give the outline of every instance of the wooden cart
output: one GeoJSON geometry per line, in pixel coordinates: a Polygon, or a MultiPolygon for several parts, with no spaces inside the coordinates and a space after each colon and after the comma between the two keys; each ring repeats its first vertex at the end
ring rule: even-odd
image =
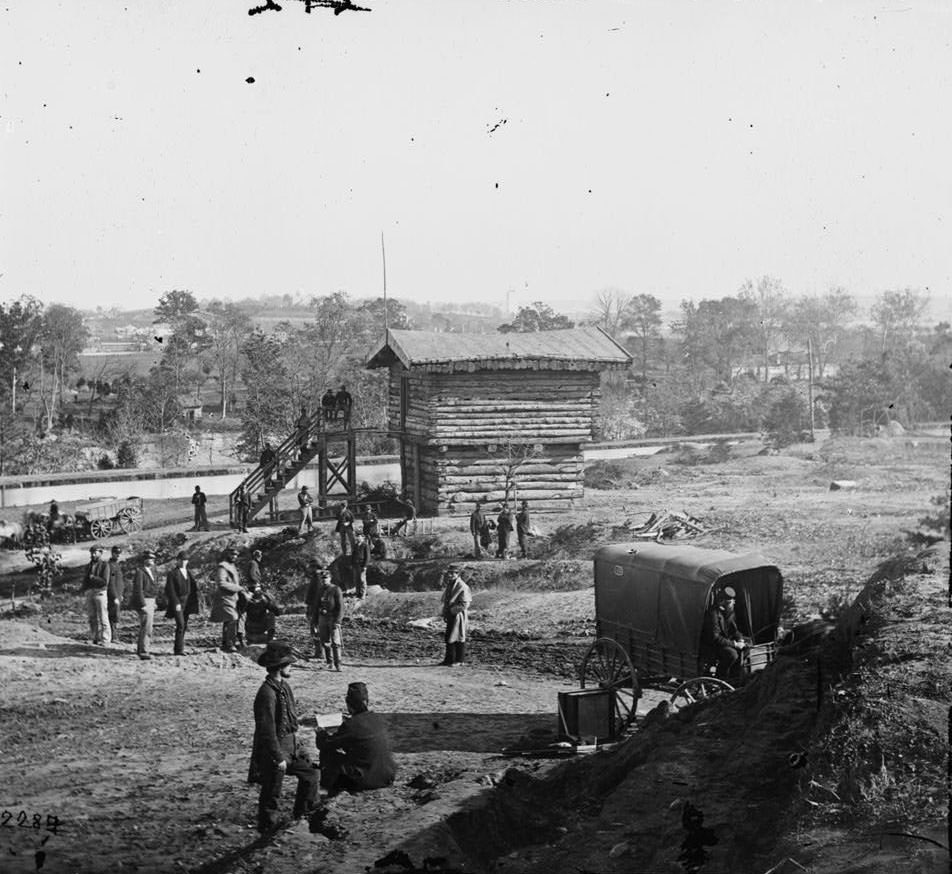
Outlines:
{"type": "Polygon", "coordinates": [[[619,733],[633,721],[641,688],[652,688],[670,692],[672,706],[683,706],[722,691],[734,690],[732,685],[714,677],[711,656],[703,652],[701,637],[704,618],[718,588],[730,585],[736,592],[735,619],[742,634],[751,642],[742,660],[748,674],[761,670],[775,658],[782,601],[782,577],[778,568],[757,554],[737,555],[724,551],[674,544],[637,543],[603,547],[596,552],[594,562],[596,625],[596,639],[584,657],[580,669],[580,687],[610,689],[613,694],[613,733],[619,733]]]}
{"type": "Polygon", "coordinates": [[[77,525],[87,535],[95,539],[101,539],[117,533],[130,534],[141,530],[143,522],[143,502],[141,497],[130,497],[122,500],[114,499],[93,504],[83,505],[75,510],[77,525]]]}

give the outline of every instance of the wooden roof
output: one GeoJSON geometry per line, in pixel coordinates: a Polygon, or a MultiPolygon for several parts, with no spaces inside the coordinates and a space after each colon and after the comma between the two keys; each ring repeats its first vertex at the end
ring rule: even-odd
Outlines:
{"type": "Polygon", "coordinates": [[[627,368],[632,360],[627,351],[599,327],[576,328],[528,333],[443,333],[403,330],[390,330],[386,341],[367,363],[368,369],[387,367],[398,361],[406,368],[442,372],[527,369],[536,370],[583,370],[596,371],[627,368]]]}

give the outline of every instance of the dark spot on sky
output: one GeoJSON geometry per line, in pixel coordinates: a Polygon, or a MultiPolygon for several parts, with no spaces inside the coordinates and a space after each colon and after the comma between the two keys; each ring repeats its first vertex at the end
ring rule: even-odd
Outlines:
{"type": "Polygon", "coordinates": [[[196,73],[200,73],[201,72],[200,68],[197,68],[196,71],[196,73]]]}
{"type": "Polygon", "coordinates": [[[252,76],[248,76],[245,81],[249,84],[253,84],[255,82],[255,78],[252,76]]]}
{"type": "Polygon", "coordinates": [[[606,92],[605,96],[608,97],[610,96],[610,92],[606,92]]]}
{"type": "Polygon", "coordinates": [[[495,188],[497,189],[499,188],[499,184],[497,181],[495,184],[495,188]]]}

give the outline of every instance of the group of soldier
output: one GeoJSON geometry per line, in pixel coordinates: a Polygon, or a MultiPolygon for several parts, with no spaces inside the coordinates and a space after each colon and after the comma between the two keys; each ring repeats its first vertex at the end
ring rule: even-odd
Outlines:
{"type": "Polygon", "coordinates": [[[138,614],[137,655],[142,660],[150,660],[154,618],[160,591],[165,595],[165,616],[175,622],[174,655],[185,655],[184,642],[189,616],[198,612],[198,589],[194,572],[188,568],[188,558],[185,552],[177,553],[173,567],[166,573],[164,582],[160,582],[156,565],[156,554],[149,549],[142,552],[139,565],[132,576],[131,591],[126,603],[127,580],[120,559],[122,548],[113,545],[109,560],[103,560],[103,548],[94,544],[90,549],[90,561],[85,571],[82,590],[84,594],[91,638],[94,645],[107,645],[118,642],[118,629],[121,608],[127,606],[138,614]]]}
{"type": "Polygon", "coordinates": [[[528,538],[531,534],[531,523],[528,504],[526,500],[521,501],[518,513],[514,513],[507,502],[503,503],[498,516],[494,519],[483,509],[484,499],[479,499],[470,519],[470,532],[473,538],[473,554],[476,559],[482,558],[483,549],[498,558],[505,559],[509,557],[511,534],[515,531],[521,558],[528,558],[528,538]],[[494,530],[496,535],[496,545],[493,551],[493,534],[494,530]]]}

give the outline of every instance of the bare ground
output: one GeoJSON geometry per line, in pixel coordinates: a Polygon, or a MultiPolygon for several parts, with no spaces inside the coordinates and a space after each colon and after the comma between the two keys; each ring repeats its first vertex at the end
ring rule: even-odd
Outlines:
{"type": "MultiPolygon", "coordinates": [[[[569,518],[539,520],[550,535],[534,543],[535,561],[466,563],[476,591],[471,665],[452,671],[433,666],[441,654],[435,616],[437,593],[424,590],[428,573],[469,549],[463,521],[439,521],[440,538],[403,591],[379,592],[347,610],[347,665],[341,675],[301,662],[291,679],[304,714],[339,709],[347,681],[363,679],[371,689],[373,708],[387,715],[401,771],[393,789],[339,798],[330,803],[325,836],[298,824],[263,843],[252,829],[256,792],[244,782],[252,733],[251,702],[263,675],[250,659],[216,652],[217,629],[199,619],[190,633],[191,654],[143,663],[134,658],[132,618],[124,619],[123,645],[105,649],[87,645],[75,568],[40,613],[0,623],[0,672],[4,678],[0,771],[9,823],[0,829],[1,871],[36,871],[38,851],[45,871],[354,872],[398,849],[414,867],[465,871],[751,871],[934,871],[947,857],[945,775],[950,677],[947,543],[921,564],[899,562],[878,582],[866,585],[883,560],[912,555],[903,539],[946,486],[941,442],[837,441],[776,456],[737,457],[717,465],[683,468],[655,456],[638,467],[640,487],[587,493],[586,506],[569,518]],[[841,644],[824,654],[787,656],[741,692],[668,718],[644,717],[631,739],[614,750],[568,761],[502,757],[502,748],[547,737],[554,729],[556,692],[577,686],[575,670],[594,633],[590,556],[593,544],[625,540],[622,524],[643,511],[666,508],[689,511],[717,530],[698,544],[766,552],[785,570],[787,625],[826,608],[838,610],[858,633],[850,662],[841,644]],[[715,843],[698,843],[707,856],[693,870],[684,816],[687,802],[700,811],[715,843]],[[829,492],[832,477],[859,479],[857,491],[829,492]],[[842,611],[866,588],[857,608],[842,611]],[[24,810],[27,827],[12,825],[24,810]],[[791,768],[791,753],[805,757],[791,768]]],[[[325,531],[307,542],[289,541],[270,551],[275,585],[293,605],[299,556],[330,553],[334,541],[325,531]]],[[[185,538],[186,548],[209,560],[225,533],[185,538]]],[[[305,647],[304,617],[292,612],[280,620],[282,634],[305,647]]],[[[13,553],[0,557],[9,582],[23,590],[22,565],[13,553]]],[[[170,543],[171,526],[145,531],[133,545],[170,543]]],[[[156,651],[171,652],[170,625],[159,619],[156,651]]],[[[638,708],[643,717],[663,696],[649,691],[638,708]]],[[[405,559],[421,541],[396,546],[405,559]]]]}

